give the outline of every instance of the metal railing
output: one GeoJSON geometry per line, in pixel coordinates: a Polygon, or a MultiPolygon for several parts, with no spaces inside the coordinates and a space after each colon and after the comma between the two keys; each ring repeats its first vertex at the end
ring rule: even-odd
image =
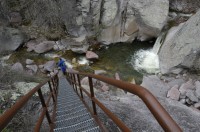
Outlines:
{"type": "Polygon", "coordinates": [[[137,95],[145,104],[158,122],[163,129],[164,131],[168,131],[173,132],[171,131],[177,132],[181,132],[182,130],[181,129],[168,113],[158,101],[148,90],[141,86],[136,85],[129,83],[124,82],[122,81],[109,78],[98,75],[83,73],[67,71],[67,78],[68,80],[83,102],[89,110],[100,126],[103,131],[106,131],[106,129],[98,118],[97,114],[96,105],[100,107],[106,114],[109,118],[111,118],[116,125],[124,132],[130,132],[131,130],[119,119],[108,109],[94,96],[93,82],[92,81],[93,78],[106,83],[114,86],[131,93],[137,95]],[[90,89],[90,93],[81,86],[80,79],[80,75],[85,76],[83,77],[88,77],[89,85],[90,89]],[[92,103],[92,110],[89,109],[89,107],[85,101],[83,96],[83,92],[91,99],[92,103]],[[80,91],[78,91],[78,86],[80,91]]]}
{"type": "Polygon", "coordinates": [[[3,113],[0,117],[0,131],[2,131],[8,124],[17,113],[31,98],[37,92],[40,99],[42,107],[42,112],[41,112],[37,122],[34,128],[34,132],[38,132],[39,131],[44,119],[45,116],[45,114],[50,127],[50,131],[53,131],[54,125],[55,116],[56,110],[56,105],[58,86],[58,76],[56,75],[45,81],[34,88],[29,92],[18,100],[14,105],[3,113]],[[50,93],[46,101],[45,100],[41,90],[43,85],[47,84],[48,82],[50,93]],[[50,113],[48,110],[48,108],[51,98],[53,101],[53,113],[51,116],[50,113]]]}

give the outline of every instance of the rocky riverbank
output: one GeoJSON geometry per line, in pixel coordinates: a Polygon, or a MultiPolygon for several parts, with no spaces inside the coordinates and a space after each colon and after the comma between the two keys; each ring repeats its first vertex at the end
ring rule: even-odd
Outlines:
{"type": "MultiPolygon", "coordinates": [[[[200,0],[148,0],[144,1],[136,0],[58,0],[55,1],[51,0],[1,0],[0,5],[0,56],[4,56],[0,60],[0,62],[6,69],[27,74],[33,76],[40,76],[47,77],[57,73],[56,67],[56,63],[59,57],[63,57],[67,59],[67,67],[82,71],[91,72],[97,74],[101,74],[135,83],[141,82],[135,76],[141,77],[142,71],[140,67],[135,71],[129,71],[130,65],[135,67],[135,63],[133,63],[128,59],[124,58],[134,46],[130,46],[129,50],[121,48],[114,50],[115,54],[113,53],[107,54],[106,49],[121,41],[120,45],[127,46],[123,43],[131,43],[137,46],[134,40],[145,41],[149,41],[148,44],[154,43],[153,38],[157,39],[154,45],[154,54],[159,61],[159,70],[153,76],[145,76],[141,85],[150,90],[159,100],[183,129],[183,131],[199,131],[199,111],[200,107],[199,103],[200,97],[199,83],[200,79],[200,40],[199,36],[200,32],[200,10],[200,0]],[[97,61],[111,54],[118,58],[123,58],[121,62],[112,57],[112,62],[108,59],[103,59],[106,61],[97,61]],[[99,52],[104,49],[105,55],[99,52]],[[115,67],[109,64],[115,62],[115,67]],[[122,69],[125,73],[120,73],[122,69]],[[129,76],[124,78],[125,74],[129,76]],[[134,73],[136,75],[129,75],[134,73]]],[[[97,81],[95,82],[96,94],[101,100],[127,123],[132,130],[141,131],[162,131],[150,113],[138,98],[136,97],[97,81]],[[129,112],[135,118],[131,120],[127,119],[129,112]]],[[[27,92],[17,87],[31,87],[35,85],[35,81],[25,80],[14,82],[9,82],[3,83],[0,80],[0,87],[1,93],[6,93],[0,96],[0,100],[10,99],[14,100],[27,92]],[[5,92],[5,85],[7,91],[11,89],[12,95],[5,92]]],[[[88,84],[84,82],[84,77],[81,82],[88,89],[88,84]]],[[[140,66],[143,61],[137,61],[140,66]]]]}

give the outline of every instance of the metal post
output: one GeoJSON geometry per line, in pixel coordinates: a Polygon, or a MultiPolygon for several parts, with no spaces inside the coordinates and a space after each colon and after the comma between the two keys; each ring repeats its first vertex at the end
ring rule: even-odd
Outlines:
{"type": "Polygon", "coordinates": [[[44,109],[45,107],[46,109],[46,116],[49,124],[51,124],[52,123],[49,112],[48,111],[47,107],[45,103],[45,101],[43,97],[41,89],[39,89],[38,92],[39,97],[42,105],[44,109]]]}
{"type": "Polygon", "coordinates": [[[75,89],[78,94],[77,87],[75,74],[73,74],[74,84],[75,89]]]}
{"type": "Polygon", "coordinates": [[[83,95],[81,87],[80,77],[78,73],[77,76],[77,77],[80,90],[81,97],[83,100],[83,95]]]}
{"type": "Polygon", "coordinates": [[[52,89],[52,88],[49,80],[48,82],[50,90],[50,91],[52,94],[53,102],[55,102],[55,93],[52,89]]]}
{"type": "Polygon", "coordinates": [[[93,108],[94,115],[97,115],[95,102],[92,100],[92,99],[94,96],[93,84],[92,79],[91,77],[88,77],[89,81],[89,83],[91,95],[92,104],[93,108]]]}

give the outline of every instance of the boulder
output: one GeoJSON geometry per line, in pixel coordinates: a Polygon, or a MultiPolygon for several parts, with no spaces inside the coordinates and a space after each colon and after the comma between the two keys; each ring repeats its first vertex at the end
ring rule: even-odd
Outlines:
{"type": "Polygon", "coordinates": [[[0,27],[0,52],[9,51],[14,51],[18,48],[25,42],[27,37],[26,37],[24,33],[23,33],[19,30],[14,28],[2,27],[0,27]]]}
{"type": "Polygon", "coordinates": [[[166,97],[168,90],[169,92],[170,86],[168,85],[157,77],[158,76],[152,75],[150,76],[144,76],[143,79],[141,86],[142,86],[150,91],[154,96],[158,97],[162,96],[160,97],[166,97]]]}
{"type": "Polygon", "coordinates": [[[26,64],[29,65],[34,63],[34,60],[28,59],[26,59],[26,64]]]}
{"type": "Polygon", "coordinates": [[[86,54],[86,58],[89,59],[98,59],[99,57],[97,54],[91,51],[87,51],[86,54]]]}
{"type": "Polygon", "coordinates": [[[150,38],[158,36],[160,32],[165,24],[168,16],[169,5],[169,1],[167,0],[156,0],[146,1],[134,0],[130,0],[129,5],[133,6],[132,7],[136,12],[136,20],[139,27],[139,32],[138,39],[140,39],[142,41],[146,40],[150,38]]]}
{"type": "Polygon", "coordinates": [[[176,29],[172,30],[173,31],[170,30],[159,52],[159,58],[160,68],[162,73],[170,73],[172,69],[181,68],[186,68],[192,70],[196,70],[200,69],[200,60],[199,55],[200,51],[200,47],[199,43],[200,39],[198,32],[200,32],[200,26],[198,26],[200,22],[200,12],[199,10],[196,14],[191,17],[188,21],[183,24],[179,25],[176,29]]]}
{"type": "Polygon", "coordinates": [[[18,62],[14,64],[11,68],[11,70],[19,72],[23,72],[24,70],[24,69],[21,63],[18,62]]]}
{"type": "Polygon", "coordinates": [[[186,13],[193,13],[197,11],[198,11],[199,7],[200,9],[200,4],[198,0],[169,0],[170,4],[170,9],[177,12],[186,13]]]}
{"type": "Polygon", "coordinates": [[[184,83],[180,86],[179,90],[182,96],[183,94],[183,96],[186,95],[186,92],[189,90],[194,90],[194,85],[192,84],[192,80],[187,81],[189,82],[184,83]]]}
{"type": "Polygon", "coordinates": [[[102,15],[101,21],[104,27],[101,31],[99,36],[98,37],[98,41],[103,43],[105,44],[109,44],[119,42],[132,42],[136,37],[140,40],[144,41],[149,39],[153,37],[157,37],[165,24],[168,14],[169,4],[168,0],[154,0],[148,1],[132,0],[126,1],[106,0],[103,5],[104,11],[102,15]],[[109,7],[111,3],[112,7],[109,7]]]}
{"type": "Polygon", "coordinates": [[[69,50],[70,48],[73,52],[81,54],[84,53],[86,53],[87,49],[88,51],[89,45],[85,37],[85,35],[84,35],[82,36],[81,36],[77,38],[73,38],[73,40],[68,40],[70,41],[69,44],[69,50]]]}
{"type": "Polygon", "coordinates": [[[38,68],[38,66],[36,65],[26,65],[26,68],[34,72],[35,74],[37,72],[38,68]]]}
{"type": "Polygon", "coordinates": [[[167,97],[171,99],[176,100],[178,101],[179,99],[180,93],[178,89],[178,85],[176,85],[170,89],[167,94],[167,97]]]}
{"type": "Polygon", "coordinates": [[[53,71],[56,66],[56,62],[54,61],[49,61],[44,64],[44,69],[43,67],[44,70],[49,72],[53,71]]]}
{"type": "Polygon", "coordinates": [[[194,91],[195,90],[189,90],[191,89],[187,90],[186,95],[192,102],[198,102],[198,98],[195,96],[194,91]]]}
{"type": "Polygon", "coordinates": [[[53,41],[45,41],[43,42],[42,42],[35,46],[33,50],[37,53],[44,53],[49,51],[52,50],[55,44],[55,42],[53,41]]]}
{"type": "Polygon", "coordinates": [[[197,82],[196,80],[195,85],[196,91],[195,89],[195,94],[200,100],[200,82],[198,80],[197,82]]]}

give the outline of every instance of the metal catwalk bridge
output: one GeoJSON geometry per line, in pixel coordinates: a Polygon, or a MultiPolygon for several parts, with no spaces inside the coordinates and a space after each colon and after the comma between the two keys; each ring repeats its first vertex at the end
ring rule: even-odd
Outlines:
{"type": "Polygon", "coordinates": [[[115,115],[108,109],[96,98],[95,98],[92,79],[96,79],[103,82],[129,92],[138,96],[142,100],[153,115],[164,131],[172,131],[181,132],[182,130],[167,112],[153,95],[146,89],[140,86],[109,78],[102,76],[91,74],[75,72],[67,72],[66,78],[63,76],[58,79],[58,74],[45,81],[41,83],[30,91],[30,92],[23,96],[10,108],[3,113],[0,117],[0,132],[4,129],[16,114],[30,99],[37,92],[40,99],[42,107],[41,111],[42,110],[34,128],[34,132],[39,132],[42,124],[44,123],[45,116],[49,125],[49,131],[53,132],[100,132],[98,131],[106,132],[108,131],[99,118],[96,108],[98,106],[117,126],[121,131],[126,132],[131,132],[131,130],[115,115]],[[89,92],[82,87],[80,81],[80,77],[88,77],[88,81],[90,89],[89,92]],[[49,93],[48,97],[42,93],[42,89],[45,84],[49,84],[49,93]],[[88,105],[88,104],[84,96],[88,96],[90,100],[92,105],[88,105]],[[52,107],[53,111],[50,110],[52,107]]]}
{"type": "Polygon", "coordinates": [[[59,86],[57,102],[57,109],[56,114],[55,127],[54,131],[57,132],[73,132],[78,131],[91,132],[98,132],[100,131],[99,127],[94,120],[91,115],[82,102],[79,97],[75,92],[72,87],[66,79],[62,77],[62,78],[59,79],[59,86]]]}

